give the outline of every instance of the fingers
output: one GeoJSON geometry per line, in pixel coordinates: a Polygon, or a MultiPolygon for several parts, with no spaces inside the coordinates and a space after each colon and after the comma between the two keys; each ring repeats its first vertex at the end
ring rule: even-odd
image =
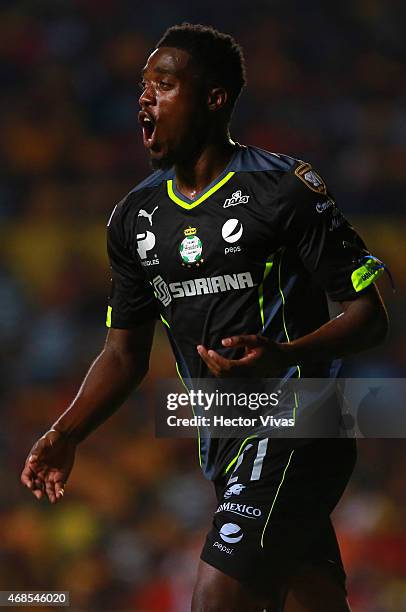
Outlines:
{"type": "Polygon", "coordinates": [[[56,503],[63,498],[65,490],[65,485],[59,473],[54,473],[50,472],[45,479],[45,492],[51,504],[55,504],[56,503]]]}
{"type": "Polygon", "coordinates": [[[45,482],[45,488],[46,494],[50,503],[54,504],[57,500],[56,497],[54,484],[48,477],[45,482]]]}
{"type": "Polygon", "coordinates": [[[40,500],[46,496],[51,504],[55,504],[61,499],[63,498],[64,492],[64,485],[61,481],[53,482],[52,478],[46,478],[45,481],[39,478],[36,478],[32,486],[31,490],[34,496],[39,500],[40,500]]]}
{"type": "Polygon", "coordinates": [[[40,474],[36,468],[35,457],[33,462],[33,457],[34,456],[30,455],[26,462],[25,466],[21,474],[20,478],[23,485],[30,489],[34,496],[39,500],[44,496],[44,490],[45,486],[43,476],[44,475],[40,474]]]}
{"type": "Polygon", "coordinates": [[[44,490],[45,486],[43,481],[39,478],[35,478],[33,485],[32,492],[35,497],[39,500],[43,498],[44,496],[44,490]]]}
{"type": "Polygon", "coordinates": [[[57,500],[62,498],[64,494],[65,490],[64,492],[65,485],[61,482],[63,481],[59,481],[55,483],[55,492],[57,500]]]}
{"type": "Polygon", "coordinates": [[[241,347],[256,348],[263,345],[263,341],[264,339],[260,336],[252,334],[253,335],[244,335],[228,337],[223,339],[222,342],[223,346],[232,348],[241,347]]]}
{"type": "Polygon", "coordinates": [[[37,455],[33,454],[30,454],[26,461],[23,471],[22,471],[20,479],[23,485],[30,489],[34,496],[39,500],[44,496],[44,485],[43,474],[39,470],[38,466],[37,455]]]}
{"type": "Polygon", "coordinates": [[[211,372],[217,377],[222,377],[241,376],[244,371],[244,376],[253,376],[253,367],[257,367],[258,363],[263,353],[268,341],[264,337],[252,334],[253,335],[243,335],[224,338],[222,341],[223,346],[229,348],[246,347],[246,355],[238,359],[226,359],[214,350],[208,350],[202,345],[196,346],[199,354],[206,364],[211,372]]]}
{"type": "Polygon", "coordinates": [[[202,345],[198,345],[197,349],[201,357],[208,367],[211,372],[217,377],[223,377],[228,375],[231,373],[231,369],[236,362],[234,360],[230,360],[223,357],[213,350],[208,350],[202,345]]]}
{"type": "Polygon", "coordinates": [[[213,357],[215,351],[209,351],[202,345],[198,345],[197,350],[200,356],[206,364],[211,372],[218,377],[220,370],[219,366],[213,357]]]}
{"type": "Polygon", "coordinates": [[[26,461],[25,465],[21,474],[20,479],[23,485],[30,489],[34,488],[35,479],[37,478],[38,474],[37,457],[36,455],[30,454],[26,461]]]}
{"type": "Polygon", "coordinates": [[[56,475],[44,468],[38,460],[38,455],[34,454],[30,454],[22,471],[20,479],[22,484],[31,490],[36,499],[40,500],[46,496],[52,505],[64,496],[64,483],[59,474],[56,475]]]}
{"type": "Polygon", "coordinates": [[[45,478],[45,482],[41,482],[33,493],[38,499],[42,499],[46,494],[46,496],[51,504],[55,504],[61,499],[63,498],[64,492],[64,486],[62,481],[54,482],[51,477],[45,478]]]}
{"type": "Polygon", "coordinates": [[[32,489],[35,476],[35,474],[31,467],[31,465],[27,462],[21,474],[20,480],[23,485],[30,489],[32,489]]]}

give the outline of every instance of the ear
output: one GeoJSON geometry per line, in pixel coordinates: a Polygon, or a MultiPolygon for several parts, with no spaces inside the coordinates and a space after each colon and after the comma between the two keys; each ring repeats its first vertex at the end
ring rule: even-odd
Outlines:
{"type": "Polygon", "coordinates": [[[220,87],[214,87],[210,89],[208,96],[208,107],[210,111],[216,111],[220,110],[224,108],[228,101],[228,93],[224,88],[220,87]]]}

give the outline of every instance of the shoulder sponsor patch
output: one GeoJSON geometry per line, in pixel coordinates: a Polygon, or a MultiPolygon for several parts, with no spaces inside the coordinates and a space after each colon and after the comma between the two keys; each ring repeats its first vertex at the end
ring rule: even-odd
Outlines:
{"type": "Polygon", "coordinates": [[[327,188],[325,183],[319,174],[312,168],[310,164],[303,162],[295,170],[295,174],[308,188],[317,193],[322,194],[327,194],[327,188]]]}
{"type": "Polygon", "coordinates": [[[381,261],[374,257],[371,257],[366,259],[365,263],[360,267],[358,269],[354,270],[351,276],[351,280],[355,291],[358,292],[366,288],[378,278],[384,271],[385,266],[381,261]]]}

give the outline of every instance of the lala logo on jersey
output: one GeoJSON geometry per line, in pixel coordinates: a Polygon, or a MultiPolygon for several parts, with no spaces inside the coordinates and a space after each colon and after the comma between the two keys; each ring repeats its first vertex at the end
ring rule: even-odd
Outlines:
{"type": "Polygon", "coordinates": [[[232,194],[231,198],[226,199],[223,205],[223,208],[225,208],[238,205],[239,204],[243,204],[248,202],[250,196],[242,195],[242,193],[240,189],[232,194]]]}
{"type": "Polygon", "coordinates": [[[196,233],[198,229],[190,226],[184,230],[185,238],[181,242],[179,246],[179,251],[183,266],[191,267],[201,265],[204,261],[202,256],[203,247],[202,242],[196,233]]]}
{"type": "Polygon", "coordinates": [[[295,175],[309,188],[313,191],[317,193],[327,194],[327,189],[325,183],[319,174],[314,170],[312,168],[310,164],[303,162],[295,169],[295,175]]]}

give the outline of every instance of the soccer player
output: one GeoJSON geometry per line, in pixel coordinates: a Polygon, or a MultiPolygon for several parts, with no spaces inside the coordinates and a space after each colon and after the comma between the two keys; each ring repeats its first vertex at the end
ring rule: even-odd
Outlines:
{"type": "MultiPolygon", "coordinates": [[[[330,377],[337,371],[337,359],[380,343],[387,333],[387,315],[374,282],[383,269],[339,211],[321,176],[305,161],[232,142],[229,132],[230,117],[246,79],[242,51],[231,37],[208,27],[186,24],[170,28],[156,46],[143,69],[139,119],[145,145],[155,172],[135,188],[114,208],[108,223],[108,250],[113,274],[107,317],[108,332],[105,346],[91,367],[73,403],[34,445],[29,455],[20,479],[39,500],[46,495],[52,504],[62,498],[78,444],[113,413],[147,373],[155,322],[160,317],[167,330],[181,376],[186,379],[210,377],[330,377]],[[330,321],[325,294],[340,305],[342,315],[330,321]]],[[[248,611],[270,610],[339,612],[349,610],[346,597],[345,575],[330,515],[346,485],[356,460],[353,439],[276,440],[256,437],[221,440],[200,436],[199,457],[205,476],[213,481],[219,504],[202,553],[192,603],[192,611],[248,611]]]]}

